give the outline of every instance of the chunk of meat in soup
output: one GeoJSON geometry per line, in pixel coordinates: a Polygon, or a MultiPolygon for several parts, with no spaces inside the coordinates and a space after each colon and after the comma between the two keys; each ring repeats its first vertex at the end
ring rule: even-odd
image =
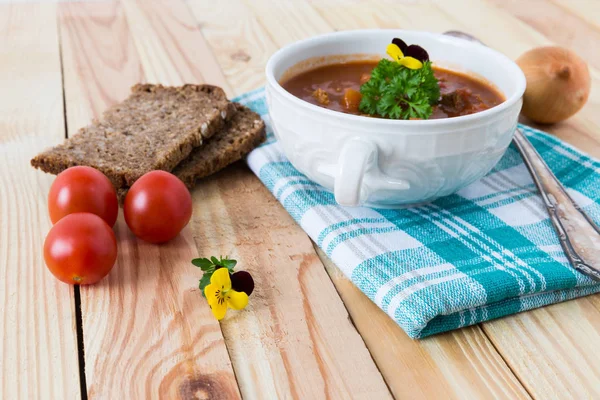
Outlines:
{"type": "Polygon", "coordinates": [[[328,93],[324,90],[321,88],[317,88],[313,93],[313,97],[322,105],[327,105],[329,104],[329,100],[328,93]]]}
{"type": "Polygon", "coordinates": [[[440,100],[438,105],[434,106],[431,119],[453,117],[472,114],[491,108],[503,102],[504,98],[501,94],[490,85],[480,80],[468,76],[468,75],[434,67],[434,73],[439,83],[441,95],[440,100]]]}

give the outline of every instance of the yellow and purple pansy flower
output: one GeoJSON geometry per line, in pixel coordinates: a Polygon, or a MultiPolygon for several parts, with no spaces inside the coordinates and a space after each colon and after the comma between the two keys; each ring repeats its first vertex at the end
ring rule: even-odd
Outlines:
{"type": "Polygon", "coordinates": [[[227,268],[220,268],[213,273],[210,280],[210,284],[205,287],[204,292],[213,313],[217,320],[221,320],[225,315],[228,308],[240,310],[246,307],[248,303],[248,295],[244,292],[238,292],[232,288],[232,282],[227,268]]]}
{"type": "Polygon", "coordinates": [[[387,46],[386,51],[390,57],[400,64],[410,69],[419,69],[423,67],[423,63],[429,60],[429,55],[423,48],[417,45],[408,45],[402,40],[398,38],[394,38],[391,43],[387,46]]]}

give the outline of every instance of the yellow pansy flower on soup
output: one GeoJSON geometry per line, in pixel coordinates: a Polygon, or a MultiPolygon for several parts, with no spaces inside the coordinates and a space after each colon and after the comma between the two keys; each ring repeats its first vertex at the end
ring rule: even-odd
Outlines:
{"type": "Polygon", "coordinates": [[[391,43],[387,46],[386,51],[390,57],[400,64],[410,69],[419,69],[423,67],[423,63],[429,60],[428,53],[421,47],[417,45],[412,45],[408,46],[405,42],[398,38],[394,38],[391,43]]]}

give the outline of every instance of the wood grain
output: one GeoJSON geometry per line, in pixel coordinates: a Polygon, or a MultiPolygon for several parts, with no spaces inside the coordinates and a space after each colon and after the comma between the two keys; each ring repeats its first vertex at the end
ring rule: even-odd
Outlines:
{"type": "Polygon", "coordinates": [[[220,68],[212,55],[210,50],[187,6],[180,0],[173,1],[161,0],[146,1],[140,0],[123,0],[123,4],[134,42],[138,51],[145,74],[149,82],[159,82],[166,85],[179,85],[186,82],[219,84],[229,95],[233,93],[220,68]],[[193,48],[189,45],[193,43],[193,48]]]}
{"type": "Polygon", "coordinates": [[[316,35],[330,32],[333,30],[308,2],[304,1],[284,0],[273,2],[266,0],[243,0],[247,7],[252,11],[274,43],[279,47],[301,39],[316,35]],[[272,21],[279,21],[276,24],[272,21]]]}
{"type": "Polygon", "coordinates": [[[327,22],[338,30],[386,28],[384,29],[404,29],[425,30],[439,33],[457,28],[456,23],[436,9],[433,1],[375,2],[370,2],[362,0],[349,3],[346,7],[340,7],[339,2],[330,0],[322,2],[314,0],[310,3],[327,22]]]}
{"type": "Polygon", "coordinates": [[[43,241],[51,225],[47,215],[46,196],[53,178],[29,167],[29,161],[37,152],[64,139],[64,129],[59,44],[56,26],[56,6],[51,4],[2,4],[0,9],[0,85],[3,95],[0,101],[0,217],[1,227],[0,236],[0,399],[48,398],[52,399],[79,398],[80,390],[73,293],[73,288],[56,280],[45,267],[43,257],[43,241]]]}
{"type": "MultiPolygon", "coordinates": [[[[573,14],[577,15],[582,20],[593,25],[596,29],[600,29],[600,9],[597,0],[578,0],[574,1],[558,0],[547,0],[549,4],[552,3],[573,14]]],[[[592,49],[588,49],[589,52],[592,49]]]]}
{"type": "Polygon", "coordinates": [[[64,68],[63,75],[65,92],[67,124],[71,134],[75,134],[77,130],[90,122],[92,118],[100,116],[107,107],[127,97],[132,84],[145,81],[145,76],[138,58],[133,40],[129,32],[129,26],[122,9],[115,0],[93,4],[61,5],[59,9],[59,27],[64,68]]]}
{"type": "MultiPolygon", "coordinates": [[[[88,396],[92,398],[192,398],[197,395],[206,398],[239,399],[239,392],[218,322],[213,317],[198,289],[196,271],[189,261],[198,256],[189,227],[168,244],[157,246],[135,239],[121,217],[115,227],[119,246],[119,257],[113,271],[99,284],[81,289],[81,296],[88,396]]],[[[171,72],[153,64],[152,57],[141,62],[135,48],[148,45],[134,38],[121,3],[61,4],[59,21],[64,45],[63,62],[65,77],[66,104],[70,133],[89,122],[89,115],[98,116],[98,112],[112,102],[123,98],[128,87],[145,78],[148,69],[156,80],[176,80],[171,72]],[[88,112],[76,112],[82,104],[89,106],[88,112]]],[[[157,22],[147,20],[145,15],[135,15],[135,22],[149,26],[157,22]]],[[[139,12],[137,8],[130,8],[127,15],[139,12]]],[[[164,18],[174,14],[164,13],[164,18]]]]}
{"type": "MultiPolygon", "coordinates": [[[[507,11],[519,20],[533,28],[547,39],[570,49],[581,55],[585,54],[585,60],[596,69],[600,69],[600,53],[591,50],[600,42],[600,26],[587,21],[563,6],[572,3],[578,3],[578,1],[567,2],[563,1],[554,3],[547,0],[528,0],[528,7],[523,7],[521,2],[514,0],[491,0],[490,2],[499,8],[507,11]]],[[[600,4],[596,4],[597,8],[600,4]]]]}
{"type": "Polygon", "coordinates": [[[598,367],[597,346],[600,341],[600,299],[597,295],[587,297],[534,310],[483,324],[483,329],[502,354],[508,364],[534,397],[542,399],[591,399],[600,397],[600,375],[598,367]]]}
{"type": "Polygon", "coordinates": [[[198,1],[194,0],[187,3],[202,29],[202,33],[208,42],[234,93],[238,95],[263,85],[265,81],[264,74],[264,69],[268,59],[277,49],[258,20],[241,1],[198,1]]]}

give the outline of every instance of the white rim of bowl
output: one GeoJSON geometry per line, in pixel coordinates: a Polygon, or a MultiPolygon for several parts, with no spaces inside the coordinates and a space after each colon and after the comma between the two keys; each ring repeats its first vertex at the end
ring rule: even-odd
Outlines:
{"type": "Polygon", "coordinates": [[[526,85],[526,80],[523,73],[516,63],[502,53],[478,43],[446,35],[428,32],[390,29],[367,29],[363,30],[349,30],[323,34],[292,43],[276,51],[268,60],[265,70],[268,84],[272,86],[278,93],[299,106],[322,114],[344,119],[351,123],[359,121],[392,126],[414,127],[418,126],[453,125],[475,121],[499,113],[512,106],[522,98],[526,85]],[[367,34],[377,32],[389,32],[391,37],[400,36],[404,33],[418,34],[472,48],[476,51],[501,59],[506,62],[514,71],[517,87],[516,91],[502,103],[489,109],[468,115],[449,118],[421,120],[396,120],[367,117],[339,112],[314,105],[293,95],[283,88],[279,82],[275,79],[273,71],[275,65],[283,59],[290,53],[300,50],[305,50],[324,38],[333,38],[354,35],[358,33],[367,34]]]}

